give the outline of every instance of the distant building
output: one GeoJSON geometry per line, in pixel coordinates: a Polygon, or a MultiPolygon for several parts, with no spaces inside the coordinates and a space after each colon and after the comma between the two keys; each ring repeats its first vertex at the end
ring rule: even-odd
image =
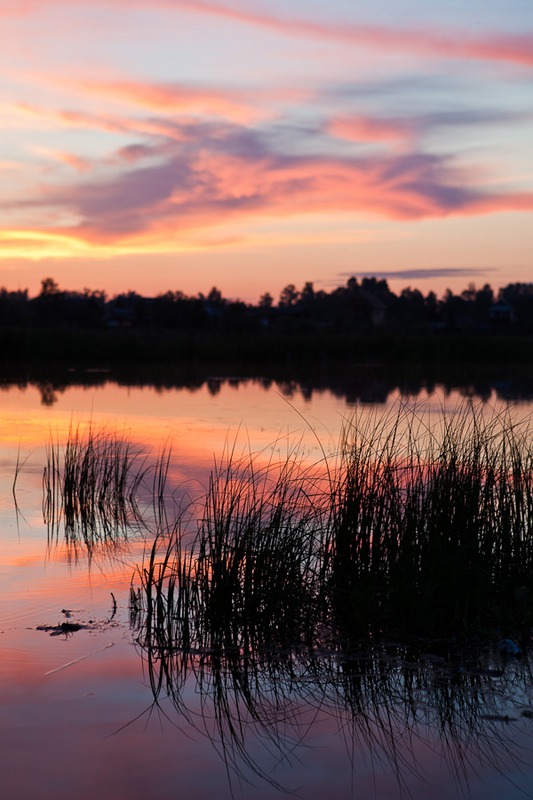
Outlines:
{"type": "Polygon", "coordinates": [[[512,306],[501,300],[491,306],[489,312],[489,318],[492,324],[499,327],[500,326],[504,327],[514,325],[515,319],[514,310],[512,306]]]}
{"type": "Polygon", "coordinates": [[[359,292],[360,302],[363,310],[369,318],[370,322],[373,327],[378,327],[383,325],[386,320],[387,305],[379,298],[370,292],[362,289],[359,292]]]}

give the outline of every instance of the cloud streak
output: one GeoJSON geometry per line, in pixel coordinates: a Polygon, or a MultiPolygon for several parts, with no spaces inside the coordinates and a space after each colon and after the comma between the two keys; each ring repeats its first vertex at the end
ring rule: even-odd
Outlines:
{"type": "Polygon", "coordinates": [[[489,126],[505,126],[512,123],[517,125],[531,123],[533,114],[507,112],[499,110],[487,110],[479,111],[467,110],[446,111],[406,116],[386,116],[355,114],[333,116],[323,125],[323,130],[334,137],[354,142],[363,142],[386,143],[403,142],[415,147],[417,139],[426,134],[440,128],[477,127],[485,129],[489,126]]]}
{"type": "MultiPolygon", "coordinates": [[[[442,32],[426,29],[403,29],[345,23],[334,24],[308,20],[296,17],[278,17],[254,11],[238,9],[227,5],[196,0],[177,0],[170,5],[209,15],[216,15],[239,22],[273,30],[279,34],[348,43],[366,48],[402,51],[431,58],[458,59],[511,62],[533,68],[533,32],[522,35],[506,35],[496,34],[483,37],[474,37],[459,31],[442,32]]],[[[168,8],[169,3],[159,3],[168,8]]]]}
{"type": "Polygon", "coordinates": [[[371,270],[347,272],[338,273],[337,280],[344,280],[350,277],[364,278],[362,277],[371,277],[388,280],[398,279],[403,280],[429,280],[437,278],[452,278],[466,276],[483,276],[495,271],[493,267],[470,267],[466,268],[458,267],[428,267],[421,269],[377,270],[371,270]]]}
{"type": "MultiPolygon", "coordinates": [[[[203,0],[109,0],[105,3],[99,1],[107,8],[132,10],[158,7],[163,11],[176,13],[183,10],[197,14],[220,17],[231,21],[272,31],[279,35],[343,43],[369,49],[401,52],[426,58],[459,59],[512,63],[531,68],[533,64],[533,31],[517,34],[496,33],[476,36],[461,30],[438,30],[424,27],[404,29],[382,25],[359,24],[348,21],[328,22],[287,15],[279,16],[258,10],[220,3],[203,0]]],[[[48,9],[52,6],[84,7],[85,3],[80,0],[35,0],[19,0],[15,2],[0,1],[0,18],[23,17],[48,9]]]]}
{"type": "Polygon", "coordinates": [[[163,111],[167,114],[176,113],[184,113],[223,117],[236,122],[251,122],[265,114],[254,107],[248,92],[233,90],[218,89],[174,83],[151,83],[127,80],[111,81],[80,80],[76,82],[76,88],[84,92],[147,108],[163,111]]]}

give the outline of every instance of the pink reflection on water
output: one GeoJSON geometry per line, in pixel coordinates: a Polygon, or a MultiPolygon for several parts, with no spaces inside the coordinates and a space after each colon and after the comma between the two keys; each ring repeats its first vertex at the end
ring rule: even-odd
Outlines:
{"type": "MultiPolygon", "coordinates": [[[[72,423],[112,427],[153,455],[171,441],[173,453],[168,485],[178,504],[206,487],[213,461],[235,445],[236,456],[259,452],[258,463],[282,460],[296,443],[298,456],[312,464],[336,449],[343,418],[351,413],[344,401],[327,392],[315,393],[310,403],[297,394],[291,397],[292,408],[273,391],[251,382],[237,389],[223,383],[215,395],[206,386],[193,392],[182,389],[164,391],[108,385],[91,389],[71,388],[58,395],[54,406],[43,406],[38,389],[2,392],[0,414],[0,485],[2,489],[0,511],[0,797],[32,800],[36,797],[89,800],[96,798],[174,800],[182,795],[190,800],[218,800],[231,797],[225,766],[208,742],[167,704],[163,705],[169,719],[157,713],[147,716],[153,697],[128,625],[129,584],[134,570],[140,565],[154,530],[149,527],[113,548],[96,547],[90,558],[82,545],[75,551],[61,539],[50,542],[42,519],[41,482],[45,446],[51,435],[63,442],[72,423]],[[71,609],[72,618],[94,626],[66,638],[37,630],[38,625],[56,625],[67,619],[62,609],[71,609]],[[10,492],[19,445],[22,459],[28,458],[17,481],[20,518],[15,516],[10,492]],[[119,608],[113,620],[111,591],[119,608]]],[[[363,748],[351,753],[339,729],[339,720],[326,715],[313,726],[303,748],[295,754],[295,765],[276,764],[275,778],[307,800],[356,798],[400,798],[395,771],[363,748]]],[[[444,800],[457,796],[457,786],[434,743],[417,743],[414,762],[423,763],[424,781],[414,775],[407,778],[409,791],[415,800],[431,797],[444,800]]],[[[472,798],[513,798],[497,771],[486,768],[486,776],[471,778],[472,798]]],[[[257,788],[234,784],[235,796],[268,800],[277,794],[259,781],[257,788]]],[[[441,401],[431,400],[427,410],[434,413],[441,401]]]]}

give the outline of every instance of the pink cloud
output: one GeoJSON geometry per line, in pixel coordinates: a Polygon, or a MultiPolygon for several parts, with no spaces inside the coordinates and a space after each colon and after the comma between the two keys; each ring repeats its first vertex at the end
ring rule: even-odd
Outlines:
{"type": "Polygon", "coordinates": [[[44,148],[40,150],[46,155],[59,162],[71,167],[78,172],[88,172],[92,167],[92,162],[73,153],[62,151],[58,151],[48,150],[44,148]]]}
{"type": "Polygon", "coordinates": [[[251,147],[247,156],[208,151],[204,146],[196,154],[175,152],[162,163],[146,167],[133,166],[125,172],[111,179],[49,189],[33,206],[57,206],[80,218],[79,225],[60,231],[95,245],[143,247],[146,243],[176,242],[194,232],[204,237],[206,229],[232,222],[243,222],[267,216],[288,218],[292,216],[337,212],[362,213],[395,220],[412,220],[533,209],[533,193],[491,194],[463,185],[444,160],[435,156],[411,155],[384,158],[338,159],[324,157],[288,158],[258,150],[254,155],[251,147]]]}
{"type": "Polygon", "coordinates": [[[332,118],[327,125],[327,131],[335,137],[357,142],[387,142],[400,140],[409,142],[413,140],[416,130],[415,125],[407,120],[376,118],[359,115],[349,115],[332,118]]]}
{"type": "MultiPolygon", "coordinates": [[[[176,0],[172,5],[203,13],[221,16],[240,22],[271,29],[283,34],[345,42],[366,47],[402,51],[432,57],[504,61],[533,66],[533,34],[517,35],[495,35],[483,37],[473,37],[458,31],[439,32],[425,29],[403,29],[345,23],[332,24],[291,17],[277,17],[259,12],[244,10],[202,0],[176,0]]],[[[159,0],[159,4],[167,7],[169,3],[159,0]]]]}
{"type": "MultiPolygon", "coordinates": [[[[207,0],[109,0],[105,4],[100,0],[104,6],[125,7],[129,12],[134,8],[151,8],[157,6],[170,12],[181,9],[199,14],[214,15],[245,24],[261,27],[285,35],[349,43],[358,46],[410,53],[427,57],[468,59],[510,62],[533,67],[533,33],[517,34],[491,34],[476,36],[458,30],[438,31],[425,28],[410,29],[343,22],[333,23],[295,17],[277,16],[258,10],[245,9],[207,0]]],[[[67,0],[18,0],[18,2],[0,4],[0,17],[20,17],[47,9],[53,5],[67,5],[67,0]]],[[[76,7],[76,0],[69,0],[68,7],[76,7]]],[[[77,3],[83,8],[85,3],[77,3]]]]}

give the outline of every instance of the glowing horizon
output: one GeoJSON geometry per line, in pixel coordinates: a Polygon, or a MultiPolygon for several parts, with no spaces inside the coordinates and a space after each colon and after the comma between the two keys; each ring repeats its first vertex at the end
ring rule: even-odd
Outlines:
{"type": "Polygon", "coordinates": [[[530,144],[533,115],[529,102],[533,60],[533,11],[523,0],[484,3],[482,16],[463,4],[403,3],[401,15],[392,0],[357,5],[336,0],[325,8],[319,2],[242,0],[113,0],[91,4],[61,0],[0,1],[0,24],[5,59],[0,94],[2,115],[0,165],[0,286],[37,293],[43,277],[53,276],[63,289],[101,288],[111,294],[132,289],[149,296],[177,288],[192,295],[217,285],[225,296],[254,301],[266,290],[276,297],[286,283],[330,287],[344,283],[348,274],[386,277],[394,292],[410,284],[424,291],[462,290],[469,283],[499,285],[531,279],[533,172],[530,144]]]}

